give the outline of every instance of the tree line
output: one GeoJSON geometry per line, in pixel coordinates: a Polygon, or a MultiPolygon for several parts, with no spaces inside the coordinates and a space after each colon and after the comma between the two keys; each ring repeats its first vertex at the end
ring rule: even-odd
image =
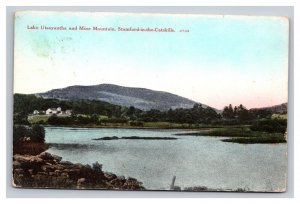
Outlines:
{"type": "MultiPolygon", "coordinates": [[[[103,121],[108,120],[107,122],[127,121],[162,122],[191,123],[209,123],[212,121],[220,119],[222,117],[215,110],[209,107],[204,107],[200,104],[195,104],[193,108],[187,109],[180,108],[174,109],[170,109],[167,111],[162,111],[154,109],[146,111],[136,108],[132,106],[128,107],[120,106],[101,101],[91,100],[68,100],[48,99],[44,99],[35,95],[15,94],[14,97],[14,124],[26,124],[28,115],[33,113],[34,110],[45,110],[54,107],[60,107],[64,110],[68,109],[72,109],[73,116],[69,117],[63,123],[70,123],[74,122],[83,123],[91,123],[98,120],[97,115],[107,116],[110,119],[102,119],[103,121]],[[83,114],[90,117],[83,117],[79,114],[83,114]]],[[[53,118],[52,119],[54,124],[65,119],[53,118]]]]}
{"type": "Polygon", "coordinates": [[[273,113],[267,109],[251,109],[249,110],[241,104],[234,107],[230,104],[227,106],[219,113],[214,109],[210,107],[204,107],[200,104],[194,104],[193,108],[185,109],[183,108],[171,109],[164,111],[153,109],[145,111],[132,106],[128,107],[120,106],[101,101],[91,100],[68,100],[46,99],[41,98],[34,95],[14,94],[14,124],[22,124],[29,125],[27,118],[34,110],[45,110],[51,107],[60,107],[63,109],[72,109],[72,115],[68,117],[59,117],[55,115],[51,116],[46,123],[52,125],[80,125],[93,124],[100,125],[110,123],[117,123],[128,124],[134,126],[143,126],[143,122],[167,122],[176,123],[199,124],[232,125],[238,125],[245,124],[252,125],[253,129],[258,131],[263,130],[268,132],[277,131],[281,132],[285,130],[287,125],[286,120],[278,119],[270,119],[273,113]]]}
{"type": "Polygon", "coordinates": [[[234,109],[230,103],[228,106],[225,106],[222,112],[222,118],[226,120],[236,120],[243,121],[259,119],[266,118],[271,118],[272,114],[273,114],[270,110],[266,109],[252,109],[248,110],[246,107],[241,104],[238,106],[234,106],[234,109]]]}

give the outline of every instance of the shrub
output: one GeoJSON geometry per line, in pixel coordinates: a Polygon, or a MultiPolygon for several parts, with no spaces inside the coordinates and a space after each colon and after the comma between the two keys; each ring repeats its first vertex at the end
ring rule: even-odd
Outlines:
{"type": "Polygon", "coordinates": [[[67,125],[76,124],[77,122],[76,120],[78,119],[75,117],[58,117],[58,116],[54,114],[55,115],[50,116],[47,122],[49,123],[47,124],[54,125],[67,125]]]}
{"type": "Polygon", "coordinates": [[[39,125],[34,125],[31,127],[27,127],[23,125],[15,125],[13,128],[13,141],[15,145],[18,141],[19,143],[21,139],[25,137],[30,137],[30,140],[36,142],[44,143],[45,139],[45,131],[43,126],[39,125]]]}
{"type": "Polygon", "coordinates": [[[96,162],[91,165],[94,167],[92,167],[94,171],[98,173],[102,173],[102,164],[99,164],[97,160],[96,162]]]}
{"type": "Polygon", "coordinates": [[[27,119],[28,116],[26,116],[28,115],[22,112],[18,113],[14,113],[13,116],[13,124],[17,124],[22,125],[20,124],[26,125],[30,124],[29,123],[27,119]]]}
{"type": "Polygon", "coordinates": [[[30,129],[30,137],[32,141],[39,142],[43,142],[41,143],[45,142],[45,130],[43,126],[39,125],[35,124],[37,125],[33,125],[30,129]]]}
{"type": "Polygon", "coordinates": [[[48,123],[51,125],[54,125],[59,124],[57,115],[53,114],[55,115],[51,115],[48,119],[48,123]]]}
{"type": "Polygon", "coordinates": [[[101,119],[101,121],[99,122],[104,123],[127,123],[128,121],[128,119],[126,118],[119,118],[113,117],[111,118],[107,118],[101,119]]]}
{"type": "Polygon", "coordinates": [[[144,126],[144,122],[140,121],[131,121],[130,124],[132,126],[136,126],[143,127],[144,126]]]}
{"type": "Polygon", "coordinates": [[[283,133],[286,131],[287,125],[287,120],[281,119],[262,119],[264,120],[259,120],[254,122],[250,128],[253,131],[259,131],[273,133],[277,132],[279,133],[283,133]]]}
{"type": "Polygon", "coordinates": [[[19,125],[14,125],[13,128],[13,143],[15,143],[19,142],[21,138],[25,137],[27,134],[27,128],[25,126],[19,125]]]}

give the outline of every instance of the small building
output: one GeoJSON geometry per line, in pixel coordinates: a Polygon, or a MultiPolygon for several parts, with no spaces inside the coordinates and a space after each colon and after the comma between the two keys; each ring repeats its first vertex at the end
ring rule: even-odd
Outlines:
{"type": "Polygon", "coordinates": [[[34,110],[33,113],[33,115],[38,115],[39,113],[39,111],[38,110],[34,110]]]}
{"type": "Polygon", "coordinates": [[[46,111],[46,115],[61,114],[62,114],[61,108],[59,107],[57,108],[48,108],[46,111]]]}
{"type": "Polygon", "coordinates": [[[66,110],[65,113],[67,115],[71,115],[72,114],[72,110],[66,110]]]}

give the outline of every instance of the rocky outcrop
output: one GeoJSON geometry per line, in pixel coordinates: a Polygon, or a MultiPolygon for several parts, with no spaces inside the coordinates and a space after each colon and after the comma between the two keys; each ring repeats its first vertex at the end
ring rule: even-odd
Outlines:
{"type": "Polygon", "coordinates": [[[19,154],[26,155],[24,154],[31,155],[37,155],[41,153],[42,152],[46,151],[49,147],[49,145],[44,143],[45,142],[38,142],[28,141],[24,141],[22,142],[14,143],[13,148],[13,153],[15,154],[19,154]]]}
{"type": "Polygon", "coordinates": [[[36,188],[56,188],[79,189],[108,189],[131,190],[144,190],[142,183],[133,178],[118,177],[117,175],[110,173],[102,172],[102,165],[97,162],[92,165],[73,164],[72,162],[61,161],[61,157],[44,152],[36,156],[15,154],[13,157],[13,184],[15,187],[36,188]]]}

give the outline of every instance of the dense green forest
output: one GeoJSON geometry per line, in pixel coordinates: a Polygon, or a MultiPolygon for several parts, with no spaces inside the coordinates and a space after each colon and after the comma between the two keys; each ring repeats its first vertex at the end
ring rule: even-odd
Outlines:
{"type": "Polygon", "coordinates": [[[76,100],[72,101],[53,99],[44,99],[40,97],[36,97],[35,95],[14,94],[14,113],[32,114],[34,110],[45,110],[49,108],[55,108],[60,107],[64,110],[71,109],[74,114],[98,114],[110,116],[114,116],[118,117],[122,115],[120,114],[125,111],[126,111],[124,106],[123,111],[121,106],[114,105],[106,102],[91,100],[76,100]]]}
{"type": "Polygon", "coordinates": [[[68,109],[72,110],[72,115],[63,117],[54,115],[46,117],[47,120],[37,122],[40,123],[55,125],[85,125],[89,124],[100,125],[112,124],[116,123],[123,124],[127,124],[133,126],[142,126],[146,122],[166,122],[180,124],[199,124],[222,125],[252,125],[252,130],[258,131],[277,132],[284,132],[287,125],[287,120],[282,118],[272,119],[273,113],[266,109],[248,109],[242,105],[233,107],[232,105],[225,106],[221,113],[218,113],[215,109],[208,107],[204,107],[200,104],[195,104],[193,108],[187,109],[180,108],[163,111],[153,109],[146,111],[138,109],[134,107],[125,107],[111,104],[106,102],[93,100],[69,100],[45,99],[34,95],[16,94],[14,96],[14,124],[29,124],[28,120],[28,116],[32,114],[35,109],[41,111],[47,109],[61,107],[63,111],[68,109]]]}
{"type": "MultiPolygon", "coordinates": [[[[165,122],[188,123],[209,123],[220,119],[222,117],[215,110],[209,107],[205,108],[198,104],[195,104],[193,108],[189,109],[184,109],[182,108],[173,110],[171,109],[167,111],[154,110],[144,111],[131,106],[132,107],[124,107],[100,101],[92,100],[72,100],[44,99],[34,95],[14,94],[14,120],[15,124],[21,124],[26,123],[27,116],[33,113],[34,110],[45,110],[49,108],[53,108],[60,107],[64,110],[71,109],[73,113],[71,117],[67,119],[70,122],[76,115],[80,115],[76,118],[84,123],[95,122],[98,115],[105,116],[108,117],[101,120],[112,122],[121,122],[133,121],[156,122],[164,121],[165,122]]],[[[53,118],[63,122],[64,119],[53,118]]]]}

